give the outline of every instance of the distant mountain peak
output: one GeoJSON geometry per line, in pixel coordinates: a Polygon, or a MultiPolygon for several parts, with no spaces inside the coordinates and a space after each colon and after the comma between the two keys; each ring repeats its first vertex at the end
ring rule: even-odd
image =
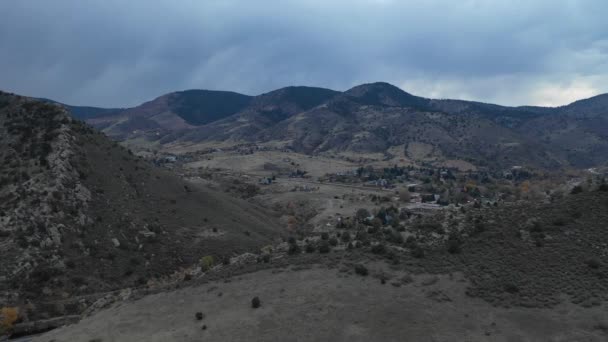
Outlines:
{"type": "Polygon", "coordinates": [[[590,98],[579,100],[565,106],[559,108],[570,115],[580,117],[596,117],[601,116],[608,117],[608,93],[594,96],[590,98]]]}
{"type": "Polygon", "coordinates": [[[340,93],[331,89],[303,86],[289,86],[256,96],[253,102],[261,105],[272,104],[278,105],[284,103],[288,103],[297,107],[302,110],[306,110],[315,107],[340,93]]]}
{"type": "Polygon", "coordinates": [[[174,112],[191,125],[203,125],[236,113],[246,107],[251,101],[252,97],[238,93],[229,91],[203,90],[187,90],[173,93],[169,95],[168,105],[174,112]]]}
{"type": "Polygon", "coordinates": [[[389,83],[385,82],[374,82],[370,83],[366,83],[355,86],[344,92],[346,94],[353,96],[359,96],[366,93],[375,92],[389,92],[397,94],[397,93],[411,95],[400,88],[389,83]]]}
{"type": "Polygon", "coordinates": [[[428,103],[427,99],[413,95],[404,91],[400,88],[389,83],[383,82],[376,82],[358,85],[344,92],[345,95],[353,99],[358,103],[370,105],[381,105],[395,107],[412,107],[420,109],[426,108],[428,103]]]}

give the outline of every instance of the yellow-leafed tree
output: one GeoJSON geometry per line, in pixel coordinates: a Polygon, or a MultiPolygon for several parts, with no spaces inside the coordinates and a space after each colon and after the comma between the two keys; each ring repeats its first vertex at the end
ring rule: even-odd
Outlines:
{"type": "Polygon", "coordinates": [[[19,313],[18,308],[14,307],[3,307],[0,311],[0,332],[11,330],[14,324],[19,318],[19,313]]]}

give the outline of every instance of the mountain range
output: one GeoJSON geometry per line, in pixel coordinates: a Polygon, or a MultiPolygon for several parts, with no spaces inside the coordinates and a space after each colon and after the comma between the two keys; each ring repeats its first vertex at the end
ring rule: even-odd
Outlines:
{"type": "MultiPolygon", "coordinates": [[[[245,201],[191,182],[132,153],[82,121],[71,117],[66,109],[52,103],[0,92],[0,247],[3,251],[0,272],[0,304],[2,315],[15,309],[19,322],[0,325],[10,336],[38,333],[116,303],[110,310],[126,306],[130,313],[118,315],[122,329],[159,337],[159,330],[203,332],[228,318],[223,329],[232,341],[233,327],[247,320],[208,305],[210,297],[221,301],[221,308],[251,317],[256,309],[261,323],[267,321],[267,311],[283,316],[286,308],[298,308],[297,318],[315,313],[327,317],[318,307],[341,307],[339,303],[355,303],[347,309],[369,318],[369,307],[382,298],[392,303],[398,298],[419,298],[422,307],[443,302],[452,302],[435,310],[443,313],[457,296],[435,274],[462,274],[458,295],[483,299],[495,310],[502,307],[552,308],[567,300],[600,313],[607,298],[606,254],[607,188],[604,180],[590,178],[568,192],[539,193],[547,199],[464,205],[419,215],[403,209],[381,207],[371,224],[368,215],[341,216],[331,234],[284,229],[276,214],[259,206],[264,202],[245,201]],[[332,276],[362,287],[335,295],[322,289],[336,289],[332,276]],[[307,269],[324,269],[321,282],[304,282],[310,273],[292,273],[307,269]],[[131,306],[143,295],[151,308],[131,306]],[[170,293],[163,291],[185,286],[195,294],[186,296],[183,289],[170,293]],[[307,305],[294,305],[291,299],[305,296],[307,305]],[[157,325],[178,312],[165,328],[157,325]],[[370,302],[360,302],[361,293],[369,293],[370,302]],[[153,325],[143,311],[157,315],[153,325]],[[173,295],[170,305],[158,299],[173,295]],[[247,273],[255,277],[253,281],[242,282],[247,273]],[[261,292],[263,306],[254,304],[261,292]],[[389,208],[394,218],[388,225],[389,208]],[[387,224],[382,228],[381,212],[387,224]],[[428,289],[421,297],[421,286],[428,289]]],[[[203,120],[223,109],[225,118],[197,124],[185,122],[184,128],[170,130],[161,140],[174,136],[177,142],[213,141],[200,133],[207,130],[225,141],[270,141],[278,139],[301,153],[320,154],[330,151],[378,151],[397,144],[428,144],[446,153],[463,153],[469,146],[447,149],[450,139],[466,137],[466,130],[475,128],[473,141],[496,138],[484,130],[502,127],[499,133],[514,139],[533,123],[552,124],[556,116],[577,124],[605,117],[598,102],[582,102],[556,109],[525,107],[508,109],[470,102],[424,100],[384,84],[358,86],[345,93],[305,88],[289,88],[254,98],[223,94],[239,101],[197,102],[198,95],[187,101],[181,96],[165,102],[168,109],[178,111],[190,121],[203,120]],[[358,129],[365,129],[368,135],[348,136],[358,129]],[[452,112],[433,108],[447,103],[452,112]],[[344,139],[330,139],[335,132],[342,132],[344,139]],[[244,126],[231,132],[219,128],[244,126]]],[[[106,320],[91,316],[98,326],[93,331],[85,325],[71,326],[88,340],[112,339],[106,320]]],[[[284,213],[292,217],[307,202],[287,200],[284,213]]],[[[117,117],[117,112],[99,110],[89,121],[117,117]]],[[[61,328],[53,333],[68,335],[56,341],[84,340],[61,328]]],[[[532,144],[529,151],[519,150],[519,158],[537,158],[532,144]]],[[[346,201],[347,196],[328,191],[328,199],[346,201]]],[[[360,207],[367,196],[356,194],[354,204],[360,207]]],[[[588,328],[597,335],[606,333],[603,328],[588,328]]],[[[275,190],[266,196],[275,199],[281,194],[275,190]]],[[[289,199],[298,192],[286,190],[289,199]]],[[[333,229],[327,220],[324,229],[333,229]]],[[[114,316],[116,311],[101,311],[114,316]]],[[[411,307],[406,301],[399,307],[411,307]]]]}
{"type": "Polygon", "coordinates": [[[605,164],[608,153],[608,93],[559,107],[542,107],[530,106],[510,107],[470,101],[426,98],[413,95],[387,83],[378,82],[360,85],[343,92],[311,87],[286,87],[257,96],[248,96],[232,92],[203,90],[192,90],[169,93],[136,107],[123,109],[103,109],[87,107],[68,107],[74,116],[85,121],[115,139],[126,141],[144,141],[156,146],[221,142],[270,144],[308,154],[355,152],[360,153],[388,153],[389,149],[396,147],[407,158],[420,161],[463,160],[479,167],[490,166],[499,168],[521,165],[545,169],[591,167],[605,164]]]}

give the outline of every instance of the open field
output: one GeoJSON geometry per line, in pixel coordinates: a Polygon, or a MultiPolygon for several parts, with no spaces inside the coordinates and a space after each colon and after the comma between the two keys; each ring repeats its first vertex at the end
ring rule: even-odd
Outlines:
{"type": "Polygon", "coordinates": [[[354,169],[359,166],[354,163],[340,160],[322,157],[313,157],[301,154],[291,152],[269,151],[260,151],[253,154],[245,155],[227,152],[219,152],[210,154],[207,160],[201,160],[187,164],[186,167],[193,168],[204,167],[226,169],[237,171],[250,174],[271,175],[281,170],[294,170],[300,167],[308,172],[311,176],[318,177],[322,176],[330,172],[336,172],[354,169]]]}
{"type": "Polygon", "coordinates": [[[468,298],[464,293],[466,282],[460,274],[433,276],[424,274],[410,277],[379,264],[369,264],[370,276],[365,277],[355,274],[350,267],[343,265],[333,269],[320,266],[297,271],[295,267],[266,270],[170,292],[151,295],[139,300],[125,302],[86,318],[76,325],[66,326],[34,339],[41,342],[106,341],[239,341],[401,341],[405,339],[416,341],[604,341],[608,335],[608,315],[605,306],[585,309],[569,304],[562,305],[554,309],[498,309],[481,300],[468,298]],[[255,295],[261,299],[261,308],[251,308],[251,300],[255,295]],[[379,273],[392,278],[384,284],[379,280],[379,273]],[[195,318],[195,312],[202,312],[204,318],[199,321],[195,318]]]}

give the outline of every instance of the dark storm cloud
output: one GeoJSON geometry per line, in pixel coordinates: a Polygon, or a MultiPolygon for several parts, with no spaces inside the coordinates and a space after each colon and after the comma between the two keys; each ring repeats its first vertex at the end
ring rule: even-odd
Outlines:
{"type": "Polygon", "coordinates": [[[608,11],[607,1],[491,1],[287,0],[116,1],[21,0],[0,2],[0,88],[28,95],[47,97],[72,104],[111,106],[133,105],[170,91],[191,88],[224,89],[256,94],[289,85],[314,85],[343,90],[359,83],[379,80],[393,83],[415,94],[436,97],[456,97],[512,104],[560,104],[608,90],[608,26],[603,17],[608,11]]]}

